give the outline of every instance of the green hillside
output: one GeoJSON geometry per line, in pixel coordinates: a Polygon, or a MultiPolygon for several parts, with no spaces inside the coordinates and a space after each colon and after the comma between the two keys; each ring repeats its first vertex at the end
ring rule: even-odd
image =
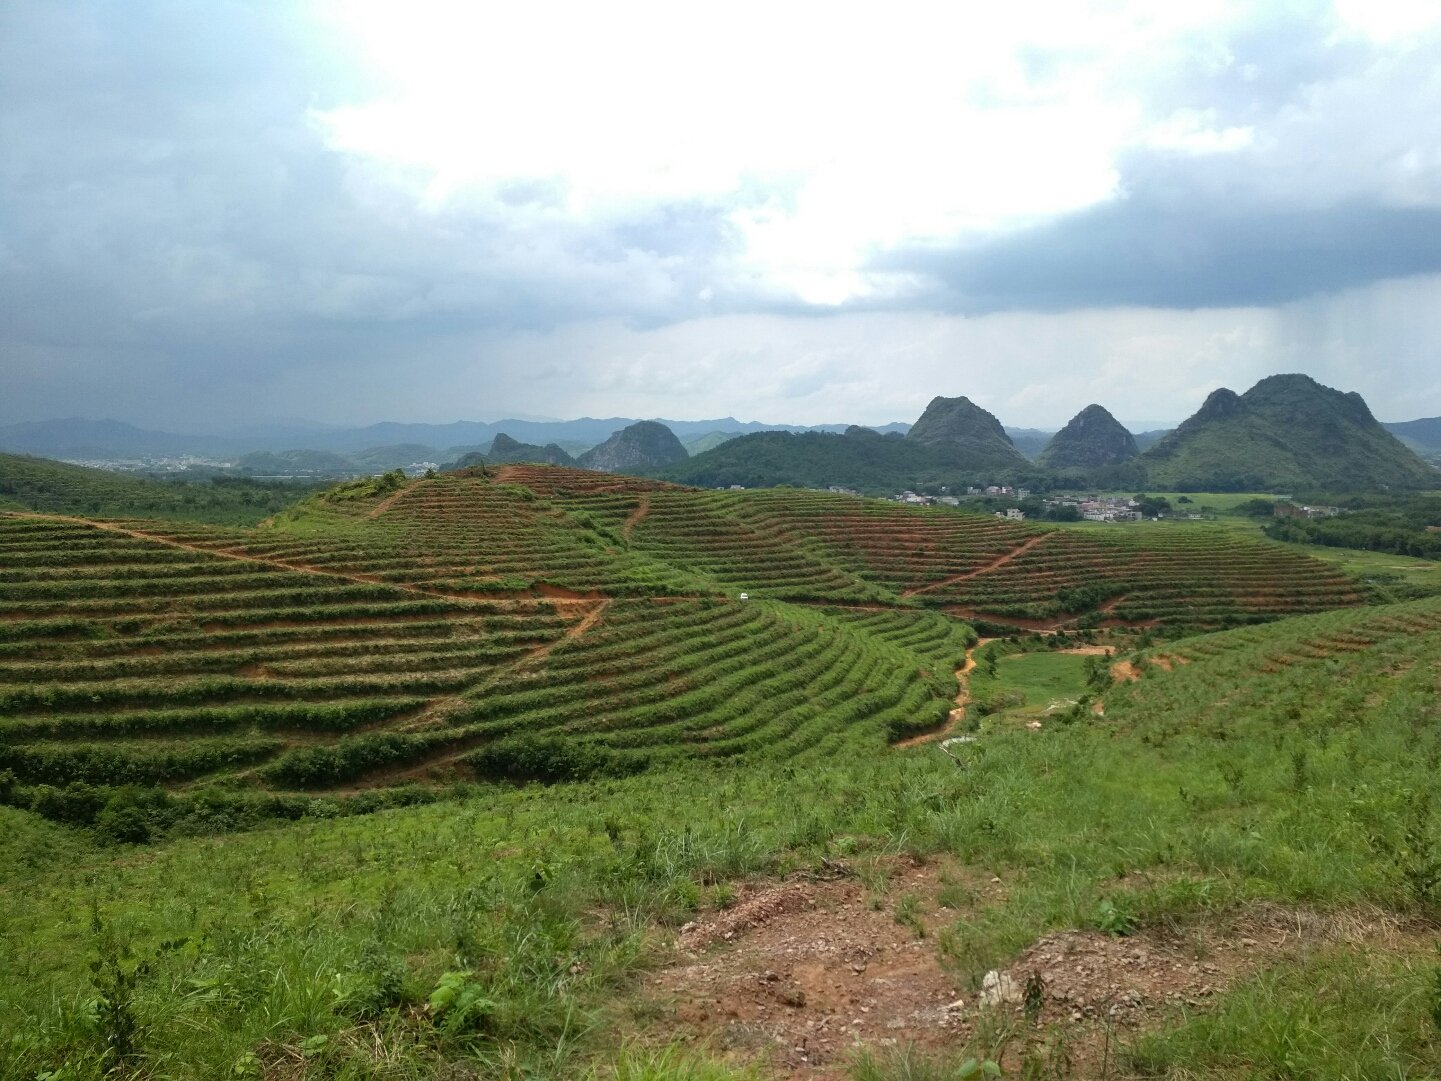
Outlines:
{"type": "Polygon", "coordinates": [[[938,396],[933,399],[904,437],[908,441],[944,452],[957,468],[973,474],[990,470],[1026,470],[1030,463],[1014,446],[997,418],[965,397],[946,398],[938,396]]]}
{"type": "Polygon", "coordinates": [[[257,523],[296,502],[315,488],[287,483],[264,483],[243,479],[219,478],[209,482],[158,481],[25,456],[0,454],[0,505],[48,513],[138,517],[159,517],[174,520],[243,525],[257,523]]]}
{"type": "MultiPolygon", "coordinates": [[[[1111,1076],[1425,1077],[1441,1064],[1435,943],[1441,822],[1431,793],[1441,748],[1431,663],[1441,650],[1441,601],[1324,615],[1195,638],[1131,658],[1139,680],[1091,690],[1100,702],[1048,717],[1037,732],[992,713],[953,759],[930,746],[848,755],[842,745],[803,761],[760,755],[733,766],[677,761],[660,771],[548,787],[485,783],[451,801],[347,818],[332,800],[288,826],[216,839],[179,837],[148,849],[95,846],[85,835],[0,806],[0,883],[9,903],[0,935],[0,1023],[9,1037],[0,1077],[28,1079],[64,1067],[73,1078],[100,1078],[118,1061],[133,1075],[262,1076],[277,1063],[296,1075],[445,1077],[500,1063],[536,1076],[687,1076],[725,1079],[776,1072],[793,1051],[754,1026],[747,1044],[719,1047],[731,1019],[656,994],[695,964],[669,949],[686,921],[722,920],[743,899],[774,896],[773,911],[703,952],[704,963],[743,966],[753,935],[790,936],[737,975],[747,989],[791,986],[810,972],[854,983],[867,997],[842,1041],[810,1045],[819,1065],[843,1069],[856,1042],[889,1071],[919,1060],[884,1040],[919,1038],[938,1026],[894,1007],[904,986],[939,978],[958,1022],[923,1056],[995,1058],[1009,1076],[1026,1076],[1023,1064],[1108,1055],[1111,1076]],[[1073,965],[1052,965],[1025,1028],[974,1004],[983,973],[997,967],[1021,984],[1045,951],[1075,950],[1073,965]],[[868,910],[895,940],[873,937],[866,956],[811,950],[816,933],[839,939],[868,910]],[[1068,973],[1100,965],[1099,1008],[1058,997],[1068,973]],[[855,896],[832,913],[804,899],[855,896]],[[905,958],[907,981],[890,978],[889,957],[905,958]],[[680,1047],[656,1061],[647,1040],[680,1047]],[[1127,983],[1146,988],[1135,1010],[1127,983]]],[[[804,640],[802,665],[862,632],[892,664],[901,648],[948,663],[962,644],[855,612],[837,618],[768,606],[704,615],[779,623],[804,640]]],[[[620,680],[631,622],[564,660],[573,688],[602,671],[620,680]]],[[[136,788],[102,823],[113,834],[166,810],[161,799],[136,788]]],[[[217,793],[188,822],[212,830],[241,812],[217,793]]],[[[775,1016],[820,1018],[825,1007],[795,996],[775,1016]]],[[[531,688],[508,680],[508,696],[553,692],[553,679],[531,688]]],[[[665,673],[677,662],[664,652],[648,668],[665,673]]],[[[605,733],[612,711],[582,719],[605,733]]],[[[643,630],[631,654],[655,648],[643,630]]],[[[513,742],[517,756],[546,747],[513,742]]]]}
{"type": "Polygon", "coordinates": [[[848,487],[872,494],[893,494],[903,489],[924,489],[1001,481],[1014,482],[1040,475],[1038,468],[1025,460],[1002,467],[969,466],[959,463],[955,454],[944,446],[915,442],[899,436],[882,436],[868,429],[852,428],[846,434],[770,432],[755,433],[731,439],[682,463],[656,472],[656,476],[702,487],[743,486],[749,488],[788,485],[811,488],[848,487]]]}
{"type": "Polygon", "coordinates": [[[1441,472],[1427,465],[1376,422],[1360,396],[1327,389],[1304,375],[1280,375],[1265,378],[1241,396],[1223,388],[1212,393],[1197,413],[1141,455],[1150,487],[1182,491],[1222,491],[1318,489],[1343,490],[1431,488],[1441,484],[1441,472]]]}
{"type": "Polygon", "coordinates": [[[350,810],[429,797],[434,785],[469,779],[567,779],[660,770],[682,763],[817,759],[870,752],[945,721],[971,628],[1078,632],[1220,627],[1360,604],[1362,588],[1325,562],[1219,531],[1098,532],[1019,525],[987,516],[794,490],[703,491],[567,468],[515,465],[408,480],[398,473],[343,483],[276,515],[262,528],[15,514],[0,516],[0,769],[8,778],[3,799],[65,822],[98,824],[131,784],[159,793],[147,831],[182,832],[217,805],[236,823],[301,813],[318,792],[350,810]],[[879,614],[872,621],[837,620],[847,608],[879,614]]]}
{"type": "Polygon", "coordinates": [[[1038,463],[1045,468],[1060,471],[1074,470],[1086,471],[1123,464],[1140,454],[1134,438],[1103,406],[1093,404],[1086,407],[1052,438],[1038,458],[1038,463]]]}
{"type": "MultiPolygon", "coordinates": [[[[1433,1076],[1441,1062],[1434,924],[1441,912],[1441,811],[1430,796],[1441,751],[1433,664],[1441,652],[1441,599],[1372,608],[1334,566],[1218,528],[1065,529],[795,489],[715,491],[537,464],[407,479],[399,472],[337,484],[254,527],[135,518],[0,514],[0,1032],[0,1081],[55,1077],[687,1077],[728,1081],[824,1068],[865,1081],[987,1058],[1018,1078],[1107,1060],[1110,1076],[1433,1076]],[[1014,1020],[975,1001],[990,969],[1033,990],[1014,1020]],[[844,1032],[832,1033],[830,987],[847,989],[844,1032]]],[[[28,498],[63,500],[94,472],[40,467],[28,498]]]]}

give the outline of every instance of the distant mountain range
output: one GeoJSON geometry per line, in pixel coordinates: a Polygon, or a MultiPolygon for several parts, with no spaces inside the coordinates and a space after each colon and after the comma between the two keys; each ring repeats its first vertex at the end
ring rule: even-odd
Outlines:
{"type": "Polygon", "coordinates": [[[727,418],[695,421],[640,421],[629,419],[459,421],[441,425],[386,422],[352,429],[300,424],[264,426],[220,436],[149,431],[121,421],[74,418],[0,426],[0,451],[103,462],[191,456],[234,463],[234,471],[252,475],[336,476],[436,464],[539,461],[625,472],[654,473],[692,484],[847,486],[873,490],[983,482],[1045,483],[1060,474],[1078,483],[1179,490],[1404,487],[1441,486],[1441,475],[1421,458],[1441,463],[1441,417],[1379,425],[1358,395],[1329,390],[1304,375],[1269,376],[1242,396],[1222,387],[1178,429],[1130,433],[1097,403],[1085,408],[1061,432],[1009,427],[965,397],[936,397],[914,424],[895,422],[874,429],[840,425],[770,425],[727,418]]]}
{"type": "MultiPolygon", "coordinates": [[[[73,418],[0,425],[0,450],[48,457],[113,458],[192,455],[215,458],[235,458],[251,452],[280,452],[300,449],[353,455],[379,448],[402,446],[417,447],[443,457],[487,446],[500,434],[529,445],[557,444],[575,455],[605,441],[618,431],[637,422],[637,418],[583,418],[561,422],[508,419],[492,422],[459,421],[449,424],[412,424],[388,422],[353,428],[272,425],[225,435],[196,435],[147,430],[121,421],[73,418]]],[[[744,422],[729,417],[711,420],[661,422],[683,442],[765,431],[845,431],[845,423],[813,426],[744,422]]],[[[881,426],[880,431],[905,431],[908,425],[896,423],[881,426]]]]}
{"type": "Polygon", "coordinates": [[[1421,419],[1405,422],[1383,424],[1386,429],[1423,458],[1435,465],[1441,466],[1441,417],[1421,419]]]}
{"type": "MultiPolygon", "coordinates": [[[[1173,431],[1149,442],[1146,450],[1102,405],[1090,404],[1050,440],[1035,463],[1024,457],[996,418],[964,397],[934,399],[904,437],[886,438],[862,428],[839,435],[786,436],[769,433],[742,436],[661,472],[666,478],[693,484],[761,486],[793,484],[811,487],[844,486],[870,490],[926,489],[1004,483],[1042,485],[1062,480],[1099,487],[1193,491],[1411,489],[1441,487],[1441,474],[1376,422],[1360,395],[1332,390],[1303,375],[1277,375],[1262,380],[1241,396],[1224,387],[1212,393],[1199,411],[1173,431]]],[[[1418,434],[1430,434],[1429,422],[1418,422],[1418,434]]]]}

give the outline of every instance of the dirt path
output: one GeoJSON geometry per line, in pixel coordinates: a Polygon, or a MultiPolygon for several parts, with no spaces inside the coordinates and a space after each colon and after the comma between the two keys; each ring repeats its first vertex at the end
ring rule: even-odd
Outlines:
{"type": "Polygon", "coordinates": [[[566,642],[575,640],[591,630],[602,618],[605,610],[611,602],[606,599],[594,603],[584,616],[568,628],[561,637],[553,641],[542,644],[529,652],[510,666],[511,670],[518,670],[544,660],[558,646],[566,642]]]}
{"type": "Polygon", "coordinates": [[[966,650],[963,666],[955,672],[960,687],[955,699],[955,706],[949,713],[946,721],[936,730],[905,738],[891,745],[896,748],[906,748],[943,739],[964,721],[967,707],[970,701],[969,684],[969,673],[976,667],[975,652],[996,638],[979,638],[975,645],[966,650]]]}
{"type": "Polygon", "coordinates": [[[634,510],[629,515],[622,526],[621,535],[628,542],[635,527],[648,516],[650,505],[650,493],[642,493],[634,510]]]}
{"type": "Polygon", "coordinates": [[[955,584],[972,579],[995,570],[1035,548],[1053,534],[1041,533],[1028,538],[1016,547],[976,569],[902,592],[902,597],[909,597],[946,588],[955,584]]]}
{"type": "Polygon", "coordinates": [[[375,519],[379,517],[400,499],[421,484],[424,478],[417,478],[399,489],[376,505],[367,515],[367,519],[375,519]]]}

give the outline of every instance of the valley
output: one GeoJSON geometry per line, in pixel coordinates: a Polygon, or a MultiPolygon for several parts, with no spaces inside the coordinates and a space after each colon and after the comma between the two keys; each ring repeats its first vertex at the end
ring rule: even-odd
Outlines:
{"type": "MultiPolygon", "coordinates": [[[[1327,1075],[1370,1062],[1416,1072],[1438,1052],[1428,1011],[1441,820],[1426,797],[1437,757],[1436,674],[1441,598],[1382,604],[1385,572],[1361,554],[1278,543],[1237,519],[1066,526],[795,489],[716,491],[561,466],[513,464],[347,481],[246,525],[16,508],[0,516],[0,882],[7,904],[0,940],[8,1050],[6,1081],[82,1064],[77,1074],[393,1077],[504,1074],[815,1077],[930,1069],[969,1056],[1017,1076],[1147,1077],[1178,1064],[1284,1061],[1327,1075]],[[1349,997],[1324,1023],[1385,1030],[1386,1052],[1266,1032],[1314,1023],[1313,988],[1339,981],[1349,997]],[[994,970],[1039,998],[986,1004],[977,995],[994,970]]],[[[1415,560],[1408,587],[1430,593],[1434,565],[1415,560]]]]}

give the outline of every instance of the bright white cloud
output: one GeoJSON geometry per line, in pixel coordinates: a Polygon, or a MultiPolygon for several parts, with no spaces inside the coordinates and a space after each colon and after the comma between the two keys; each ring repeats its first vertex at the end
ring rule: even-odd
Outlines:
{"type": "MultiPolygon", "coordinates": [[[[1223,156],[1253,147],[1257,130],[1188,105],[1158,112],[1146,99],[1148,73],[1188,64],[1213,74],[1239,67],[1243,81],[1263,74],[1228,51],[1226,34],[1268,17],[1252,4],[1219,0],[1184,4],[1052,2],[982,6],[913,1],[875,7],[736,3],[719,9],[669,3],[481,5],[371,1],[331,5],[328,16],[353,42],[376,83],[372,96],[312,115],[330,145],[409,184],[420,204],[434,209],[524,179],[551,181],[562,196],[549,212],[573,221],[609,221],[656,202],[698,200],[725,205],[740,244],[715,273],[762,295],[823,306],[906,294],[915,283],[865,270],[872,254],[901,245],[975,240],[1111,200],[1119,194],[1118,158],[1131,148],[1223,156]]],[[[1393,2],[1337,5],[1333,35],[1363,34],[1391,43],[1441,23],[1436,4],[1393,2]]],[[[1363,138],[1342,156],[1378,151],[1403,190],[1425,187],[1430,158],[1410,147],[1391,154],[1363,138]]],[[[1342,87],[1342,101],[1319,105],[1346,113],[1348,92],[1365,106],[1364,91],[1342,87]]],[[[1312,137],[1305,109],[1283,121],[1312,137]]]]}
{"type": "Polygon", "coordinates": [[[1087,2],[848,5],[514,4],[317,0],[292,6],[13,1],[0,22],[0,296],[0,353],[23,364],[0,406],[5,416],[173,408],[178,415],[309,411],[338,421],[511,412],[695,415],[727,412],[795,421],[904,419],[934,393],[969,393],[1015,423],[1056,424],[1092,397],[1131,420],[1176,418],[1214,386],[1291,368],[1367,394],[1385,416],[1437,411],[1441,296],[1431,275],[1441,264],[1441,6],[1433,2],[1087,2]]]}
{"type": "Polygon", "coordinates": [[[720,10],[673,4],[406,5],[341,3],[330,11],[379,80],[375,96],[312,114],[331,146],[405,180],[427,207],[495,190],[519,178],[553,180],[564,194],[560,212],[576,220],[604,220],[662,200],[725,201],[744,244],[727,273],[807,303],[832,304],[905,286],[861,272],[869,254],[900,243],[981,236],[1099,203],[1116,195],[1116,157],[1127,146],[1177,142],[1215,154],[1245,145],[1246,133],[1234,128],[1210,130],[1194,112],[1180,119],[1148,117],[1122,75],[1154,50],[1227,15],[1228,4],[1148,5],[1058,3],[989,6],[911,3],[888,6],[882,19],[874,7],[735,4],[720,10]]]}

